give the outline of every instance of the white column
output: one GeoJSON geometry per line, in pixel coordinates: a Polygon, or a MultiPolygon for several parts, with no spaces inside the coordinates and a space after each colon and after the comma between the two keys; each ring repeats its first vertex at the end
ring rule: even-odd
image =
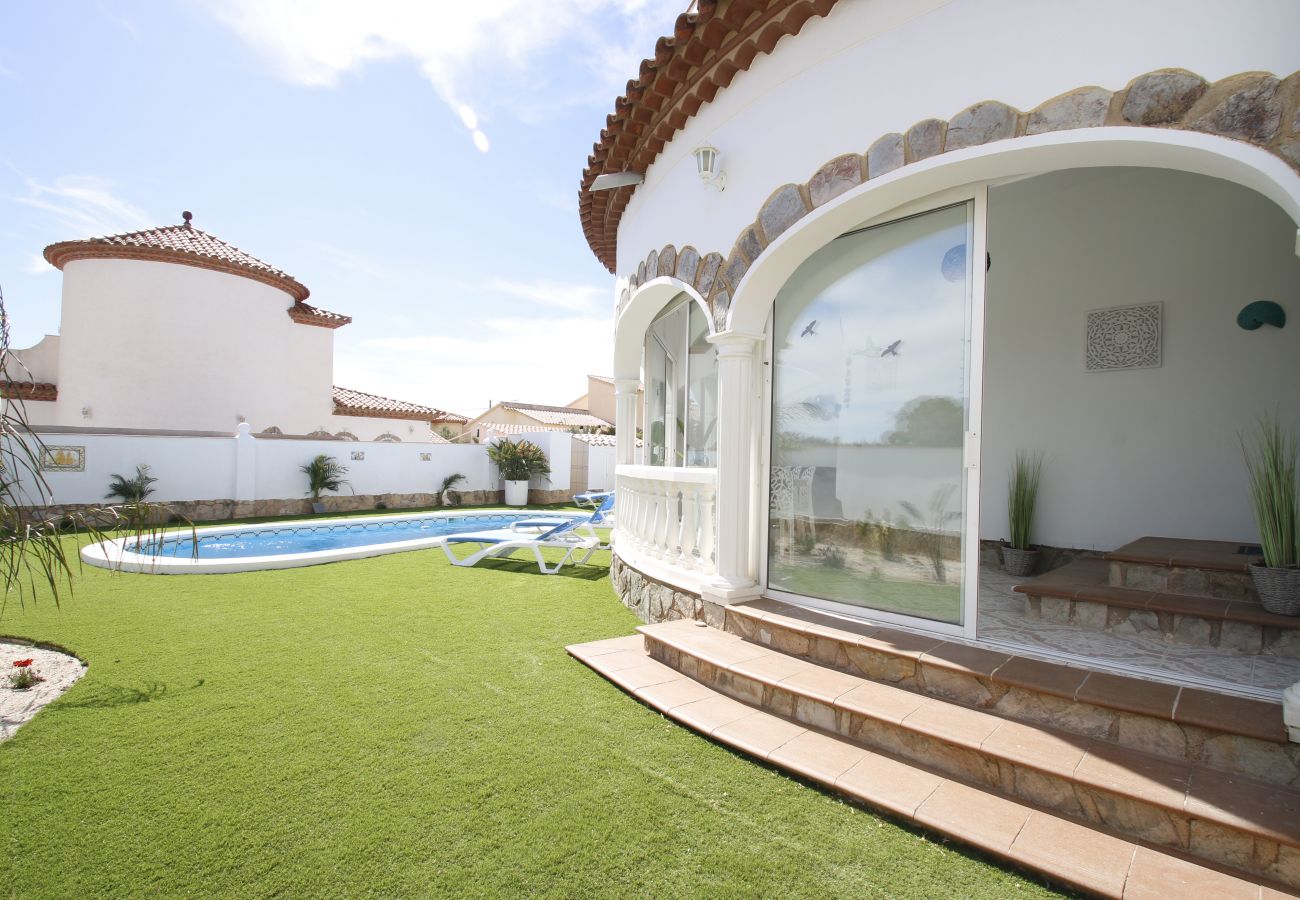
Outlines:
{"type": "Polygon", "coordinates": [[[256,440],[251,434],[251,426],[246,422],[240,422],[235,435],[235,480],[234,499],[238,501],[251,501],[257,499],[255,494],[256,472],[256,440]]]}
{"type": "Polygon", "coordinates": [[[725,332],[708,337],[718,352],[718,454],[716,499],[717,521],[716,544],[716,576],[702,591],[706,598],[724,605],[758,597],[756,561],[751,550],[754,544],[753,526],[755,502],[753,486],[761,419],[758,406],[758,382],[756,376],[757,351],[763,344],[763,335],[725,332]]]}
{"type": "Polygon", "coordinates": [[[617,378],[615,382],[615,397],[616,465],[629,465],[635,463],[635,449],[638,391],[640,383],[638,379],[617,378]]]}

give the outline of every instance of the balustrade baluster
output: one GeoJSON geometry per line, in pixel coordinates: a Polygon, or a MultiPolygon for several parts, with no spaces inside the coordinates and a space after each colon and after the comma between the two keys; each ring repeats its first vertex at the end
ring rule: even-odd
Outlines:
{"type": "Polygon", "coordinates": [[[701,500],[700,521],[700,564],[703,572],[710,575],[716,573],[715,547],[716,525],[716,488],[710,484],[709,489],[704,492],[701,500]]]}
{"type": "Polygon", "coordinates": [[[678,564],[687,569],[694,569],[698,566],[695,554],[698,538],[698,510],[700,490],[698,485],[683,486],[682,495],[681,518],[678,564]]]}

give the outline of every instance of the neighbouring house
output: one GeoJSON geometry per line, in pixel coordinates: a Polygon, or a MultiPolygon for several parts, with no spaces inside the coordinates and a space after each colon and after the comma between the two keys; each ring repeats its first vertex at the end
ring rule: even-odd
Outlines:
{"type": "MultiPolygon", "coordinates": [[[[612,423],[616,415],[615,391],[616,387],[614,378],[609,376],[587,375],[587,392],[567,405],[567,407],[586,410],[596,417],[612,423]]],[[[641,428],[643,420],[641,404],[638,400],[637,408],[636,427],[641,428]]],[[[641,389],[639,383],[637,388],[639,396],[641,389]]]]}
{"type": "Polygon", "coordinates": [[[64,273],[60,332],[12,355],[27,371],[9,373],[14,382],[0,391],[25,400],[26,415],[32,427],[233,433],[240,423],[248,423],[253,433],[330,436],[353,440],[432,441],[442,428],[458,435],[467,418],[443,410],[332,385],[334,332],[352,318],[307,304],[309,289],[290,275],[193,226],[189,211],[181,223],[133,233],[55,243],[44,250],[45,259],[64,273]]]}
{"type": "Polygon", "coordinates": [[[578,211],[590,248],[616,279],[615,403],[618,509],[612,581],[620,598],[650,624],[628,642],[572,648],[576,656],[684,724],[890,812],[1086,891],[1110,895],[1251,895],[1265,884],[1300,890],[1300,744],[1300,709],[1284,711],[1283,690],[1300,679],[1300,619],[1265,612],[1246,572],[1258,552],[1239,437],[1265,412],[1300,427],[1300,5],[1262,0],[1232,7],[1201,0],[1048,4],[1003,0],[720,0],[695,4],[661,38],[601,130],[582,177],[578,211]],[[1045,455],[1033,540],[1043,546],[1040,576],[1015,578],[998,569],[997,542],[1007,537],[1008,470],[1020,449],[1045,455]],[[1247,310],[1262,300],[1275,312],[1264,326],[1247,310]]]}
{"type": "Polygon", "coordinates": [[[493,405],[485,412],[470,420],[463,426],[462,434],[481,442],[496,436],[506,436],[539,431],[570,431],[597,432],[612,429],[612,422],[592,414],[583,408],[553,406],[513,402],[500,402],[493,405]]]}

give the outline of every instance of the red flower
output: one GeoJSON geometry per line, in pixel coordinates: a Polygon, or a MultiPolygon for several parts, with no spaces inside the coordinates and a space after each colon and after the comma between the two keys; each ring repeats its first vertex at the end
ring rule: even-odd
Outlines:
{"type": "Polygon", "coordinates": [[[25,668],[30,666],[34,663],[34,658],[28,658],[26,659],[14,661],[12,665],[19,668],[25,668]]]}

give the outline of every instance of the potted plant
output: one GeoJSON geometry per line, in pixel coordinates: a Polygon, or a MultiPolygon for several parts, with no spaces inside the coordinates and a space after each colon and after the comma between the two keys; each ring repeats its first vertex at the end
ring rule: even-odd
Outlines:
{"type": "Polygon", "coordinates": [[[511,506],[524,506],[527,502],[529,480],[534,477],[549,478],[550,468],[544,452],[538,445],[526,440],[515,442],[502,440],[489,446],[487,451],[489,460],[496,465],[505,485],[505,504],[511,506]]]}
{"type": "Polygon", "coordinates": [[[1260,418],[1254,433],[1250,438],[1240,437],[1247,468],[1252,510],[1259,533],[1263,559],[1262,564],[1250,564],[1249,571],[1262,604],[1268,612],[1291,616],[1300,615],[1300,529],[1298,525],[1298,494],[1297,461],[1300,457],[1300,445],[1294,432],[1284,427],[1275,415],[1260,418]]]}
{"type": "Polygon", "coordinates": [[[349,471],[333,457],[325,454],[320,454],[308,463],[300,467],[300,471],[307,475],[309,484],[308,492],[312,499],[312,509],[314,513],[323,513],[325,509],[322,499],[322,493],[327,490],[337,492],[347,483],[343,476],[349,471]]]}
{"type": "Polygon", "coordinates": [[[1043,458],[1042,453],[1021,450],[1016,453],[1012,468],[1008,492],[1008,512],[1010,539],[1002,548],[1003,567],[1008,574],[1019,577],[1031,575],[1037,565],[1040,551],[1031,544],[1031,534],[1037,494],[1040,486],[1043,458]]]}
{"type": "Polygon", "coordinates": [[[153,484],[157,482],[158,478],[150,474],[150,466],[146,464],[138,464],[133,478],[116,473],[111,474],[109,489],[104,499],[120,499],[123,503],[123,513],[127,526],[141,528],[155,513],[145,501],[148,496],[154,493],[153,484]]]}
{"type": "Polygon", "coordinates": [[[455,490],[457,485],[466,481],[466,476],[461,473],[454,473],[443,478],[436,492],[438,505],[445,506],[459,505],[460,501],[459,491],[455,490]]]}

